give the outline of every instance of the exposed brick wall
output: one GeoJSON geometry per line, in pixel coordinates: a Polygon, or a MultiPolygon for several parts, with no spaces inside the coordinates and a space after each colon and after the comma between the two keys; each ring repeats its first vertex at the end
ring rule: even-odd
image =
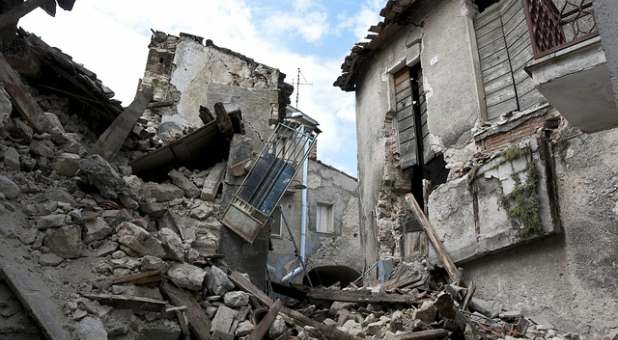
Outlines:
{"type": "Polygon", "coordinates": [[[494,134],[487,137],[479,142],[482,147],[485,151],[493,151],[501,149],[513,143],[515,143],[525,138],[534,135],[538,128],[543,127],[546,116],[541,116],[530,119],[518,126],[508,131],[494,134]]]}

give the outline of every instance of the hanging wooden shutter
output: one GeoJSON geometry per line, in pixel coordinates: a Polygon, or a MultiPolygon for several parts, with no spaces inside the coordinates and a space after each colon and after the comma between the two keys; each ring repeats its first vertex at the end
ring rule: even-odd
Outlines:
{"type": "Polygon", "coordinates": [[[419,64],[415,69],[415,73],[412,80],[418,88],[418,108],[420,111],[420,121],[421,129],[423,136],[422,140],[423,142],[423,161],[426,165],[433,157],[433,153],[431,147],[429,138],[428,117],[427,103],[423,83],[423,76],[422,69],[419,64]]]}
{"type": "Polygon", "coordinates": [[[502,7],[502,19],[507,47],[509,54],[517,96],[519,110],[523,111],[541,102],[546,102],[546,100],[538,90],[534,87],[534,83],[532,79],[523,68],[534,58],[533,50],[529,34],[522,0],[504,0],[502,7]]]}
{"type": "Polygon", "coordinates": [[[394,75],[394,82],[396,102],[396,113],[398,135],[400,156],[400,167],[404,169],[418,164],[416,130],[413,107],[413,103],[411,81],[409,69],[405,68],[394,75]]]}
{"type": "Polygon", "coordinates": [[[488,8],[477,16],[475,20],[475,25],[481,72],[484,85],[487,109],[487,120],[498,119],[502,114],[512,111],[522,111],[540,102],[545,101],[541,94],[535,89],[532,80],[525,71],[524,68],[533,57],[533,53],[527,29],[525,16],[521,0],[504,0],[488,8]]]}

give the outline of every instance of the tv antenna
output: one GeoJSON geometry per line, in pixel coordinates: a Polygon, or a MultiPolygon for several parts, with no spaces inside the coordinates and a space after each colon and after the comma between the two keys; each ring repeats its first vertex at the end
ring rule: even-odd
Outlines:
{"type": "Polygon", "coordinates": [[[296,89],[296,101],[295,105],[296,109],[299,109],[299,104],[300,90],[300,86],[311,86],[314,84],[309,82],[308,82],[303,73],[302,73],[300,68],[297,68],[296,89]],[[301,80],[301,76],[302,78],[302,83],[301,80]]]}

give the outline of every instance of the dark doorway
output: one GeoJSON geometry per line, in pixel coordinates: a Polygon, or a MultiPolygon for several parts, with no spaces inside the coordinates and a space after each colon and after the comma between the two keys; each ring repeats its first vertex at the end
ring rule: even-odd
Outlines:
{"type": "MultiPolygon", "coordinates": [[[[341,287],[345,287],[356,280],[360,277],[360,273],[349,267],[345,266],[339,266],[336,265],[332,266],[323,266],[314,268],[309,271],[308,275],[311,280],[311,283],[315,286],[324,286],[326,287],[331,286],[339,282],[341,287]]],[[[308,286],[309,282],[305,276],[303,283],[308,286]]]]}

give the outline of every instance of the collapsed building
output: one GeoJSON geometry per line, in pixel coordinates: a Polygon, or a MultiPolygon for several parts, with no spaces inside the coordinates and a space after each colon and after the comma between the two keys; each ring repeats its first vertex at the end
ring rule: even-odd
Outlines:
{"type": "MultiPolygon", "coordinates": [[[[153,30],[144,76],[136,87],[135,101],[123,108],[97,76],[66,54],[16,26],[17,19],[40,6],[53,16],[57,4],[54,0],[0,1],[0,261],[0,339],[104,340],[109,339],[447,339],[581,339],[577,334],[556,332],[553,320],[534,310],[540,305],[525,300],[532,308],[519,306],[521,298],[542,299],[543,284],[500,297],[503,305],[491,298],[493,286],[531,279],[514,269],[523,253],[487,264],[482,262],[499,251],[540,238],[568,276],[567,261],[559,257],[561,243],[551,238],[567,220],[562,212],[545,209],[561,192],[551,191],[553,180],[577,181],[564,172],[565,167],[579,176],[590,165],[573,159],[579,149],[612,147],[612,136],[579,134],[549,104],[539,104],[531,113],[510,111],[492,124],[457,126],[466,119],[447,118],[462,135],[452,134],[459,144],[444,143],[451,127],[434,130],[435,104],[448,91],[427,72],[406,59],[398,62],[390,91],[368,81],[368,93],[358,93],[359,103],[359,141],[385,160],[374,165],[361,158],[360,199],[356,179],[316,159],[318,121],[288,104],[292,88],[280,71],[191,34],[172,35],[153,30]],[[364,117],[364,105],[382,105],[386,101],[373,97],[385,90],[400,98],[403,112],[414,102],[428,109],[414,111],[415,119],[427,121],[429,134],[417,133],[431,141],[429,149],[399,138],[405,130],[395,115],[385,119],[387,133],[374,144],[364,142],[371,123],[380,116],[364,117]],[[563,168],[547,161],[562,138],[580,143],[564,146],[563,168]],[[495,187],[511,187],[510,206],[498,206],[495,187]],[[543,135],[523,140],[520,148],[512,148],[513,140],[536,130],[541,123],[543,135]],[[468,229],[471,218],[478,243],[450,233],[468,229]],[[373,166],[383,168],[379,182],[371,182],[371,177],[373,166]],[[505,215],[491,215],[491,207],[510,211],[505,215]],[[499,134],[487,148],[488,130],[499,134]],[[488,237],[484,232],[488,222],[497,222],[488,237]],[[452,260],[467,267],[464,278],[452,260]],[[434,251],[440,263],[425,260],[434,251]],[[516,134],[509,127],[529,126],[516,134]],[[546,325],[537,324],[530,316],[540,317],[546,325]],[[424,81],[413,84],[411,73],[424,81]],[[436,213],[437,204],[450,204],[436,213]],[[422,209],[428,210],[434,229],[422,209]],[[502,154],[498,145],[510,146],[502,154]],[[485,152],[476,152],[476,141],[485,152]],[[374,283],[374,267],[380,282],[374,283]]],[[[456,2],[401,1],[388,3],[383,13],[387,22],[371,29],[399,44],[397,26],[408,27],[412,13],[424,2],[423,20],[412,23],[411,34],[424,33],[410,45],[413,61],[426,59],[423,40],[431,37],[429,14],[453,22],[446,14],[461,13],[456,2]]],[[[611,334],[611,301],[595,310],[596,324],[587,320],[588,304],[576,315],[592,327],[583,334],[611,334]]],[[[346,62],[357,63],[378,79],[393,79],[373,72],[365,57],[381,58],[363,43],[346,62]]],[[[347,67],[338,84],[347,90],[363,87],[358,69],[347,67]]],[[[452,99],[468,99],[461,94],[448,100],[451,106],[464,110],[469,107],[452,99]]],[[[451,65],[459,76],[469,79],[461,65],[451,65]]],[[[58,0],[60,8],[71,9],[74,1],[58,0]]],[[[593,296],[606,288],[585,288],[593,296]]],[[[460,63],[468,60],[449,50],[460,63]]],[[[589,157],[606,157],[601,151],[589,157]]]]}
{"type": "Polygon", "coordinates": [[[490,301],[498,311],[505,301],[539,321],[594,338],[617,328],[616,243],[616,157],[618,129],[615,4],[610,1],[528,0],[452,1],[390,0],[379,14],[385,19],[370,28],[367,38],[354,46],[342,65],[342,73],[334,84],[345,91],[355,91],[363,250],[367,270],[383,268],[368,279],[381,278],[388,263],[436,257],[417,219],[412,218],[404,195],[412,193],[433,224],[448,253],[463,270],[464,280],[475,284],[476,296],[490,301]]]}

